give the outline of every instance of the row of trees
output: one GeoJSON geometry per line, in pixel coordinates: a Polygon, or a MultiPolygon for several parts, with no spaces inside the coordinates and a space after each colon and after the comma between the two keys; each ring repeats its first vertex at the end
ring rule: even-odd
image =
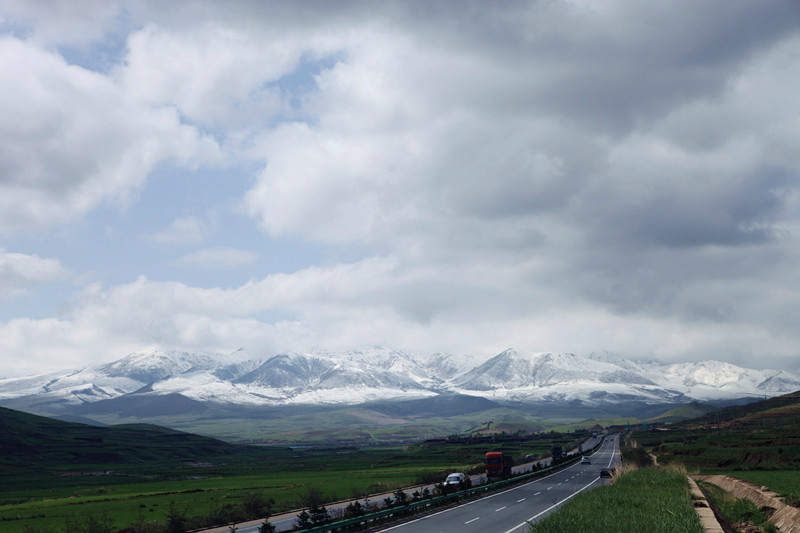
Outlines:
{"type": "Polygon", "coordinates": [[[311,490],[303,503],[308,507],[300,513],[294,523],[294,530],[303,530],[331,523],[335,519],[347,519],[362,516],[381,509],[399,508],[417,502],[437,496],[448,494],[471,487],[471,482],[468,477],[466,482],[456,486],[447,486],[441,483],[437,483],[433,492],[427,487],[415,491],[410,495],[401,489],[395,490],[392,495],[383,499],[382,504],[376,503],[371,503],[367,499],[363,504],[359,501],[351,502],[334,518],[323,504],[322,494],[316,489],[311,490]]]}

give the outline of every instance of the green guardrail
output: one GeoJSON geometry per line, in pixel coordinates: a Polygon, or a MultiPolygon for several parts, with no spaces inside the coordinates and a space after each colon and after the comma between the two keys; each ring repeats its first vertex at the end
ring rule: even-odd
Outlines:
{"type": "MultiPolygon", "coordinates": [[[[465,499],[469,499],[479,494],[490,492],[509,486],[547,475],[577,463],[583,455],[589,455],[583,452],[556,465],[493,482],[480,485],[450,494],[408,503],[401,506],[385,509],[360,516],[337,521],[307,529],[298,530],[294,533],[317,533],[330,532],[358,525],[365,525],[398,515],[398,517],[414,516],[430,508],[439,507],[465,499]]],[[[606,438],[602,438],[599,443],[586,451],[594,454],[606,438]]]]}

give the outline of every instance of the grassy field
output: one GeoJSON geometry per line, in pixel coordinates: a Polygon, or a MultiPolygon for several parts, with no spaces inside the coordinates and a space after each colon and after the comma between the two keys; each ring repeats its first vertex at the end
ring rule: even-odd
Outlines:
{"type": "Polygon", "coordinates": [[[327,501],[414,485],[427,476],[440,478],[444,472],[469,466],[458,462],[462,457],[474,462],[476,453],[420,453],[396,448],[320,450],[261,449],[265,456],[258,462],[243,462],[234,455],[222,463],[175,467],[166,472],[141,466],[141,474],[116,475],[100,470],[51,475],[39,474],[7,476],[0,491],[0,530],[11,533],[34,527],[44,531],[61,530],[68,516],[114,516],[113,525],[119,529],[142,518],[164,521],[172,501],[177,509],[189,516],[208,516],[216,509],[240,506],[248,496],[255,494],[274,500],[276,509],[295,509],[312,488],[321,492],[327,501]]]}
{"type": "Polygon", "coordinates": [[[679,531],[683,533],[702,533],[702,528],[692,503],[687,484],[685,470],[667,467],[636,469],[623,472],[616,480],[614,484],[579,494],[556,512],[548,516],[531,527],[530,533],[572,533],[580,531],[612,531],[616,533],[673,533],[679,531]]]}
{"type": "Polygon", "coordinates": [[[326,501],[330,501],[392,490],[425,482],[442,481],[449,472],[480,470],[486,450],[500,450],[520,458],[527,454],[544,455],[552,445],[566,446],[587,434],[549,434],[524,438],[495,436],[497,442],[435,441],[403,446],[316,448],[292,448],[284,446],[241,446],[151,426],[101,428],[60,422],[22,413],[0,410],[3,425],[10,430],[0,435],[0,532],[13,533],[62,531],[71,518],[108,517],[114,529],[132,524],[164,520],[172,512],[222,524],[232,517],[238,520],[248,502],[273,500],[275,512],[300,507],[313,489],[326,501]]]}
{"type": "Polygon", "coordinates": [[[258,495],[264,499],[274,499],[276,509],[295,509],[312,488],[320,490],[329,497],[347,497],[373,490],[378,491],[414,484],[419,473],[408,469],[388,468],[386,469],[348,470],[346,476],[336,472],[286,472],[281,474],[141,483],[103,486],[79,489],[68,495],[29,493],[25,502],[0,505],[0,530],[11,533],[32,528],[43,531],[57,531],[62,529],[68,517],[82,517],[90,515],[113,517],[114,528],[120,528],[135,523],[143,517],[148,520],[164,521],[169,511],[170,502],[186,516],[208,516],[225,512],[230,513],[239,508],[250,495],[258,495]]]}
{"type": "Polygon", "coordinates": [[[630,438],[657,455],[660,463],[679,462],[685,464],[687,468],[706,473],[717,473],[721,470],[800,470],[800,424],[784,427],[777,427],[758,429],[679,428],[663,431],[634,432],[630,438]]]}
{"type": "MultiPolygon", "coordinates": [[[[404,413],[386,413],[364,407],[322,408],[314,410],[282,413],[273,417],[255,409],[250,414],[245,408],[236,413],[211,411],[201,416],[180,417],[172,416],[150,416],[147,421],[160,426],[169,427],[192,433],[211,436],[230,442],[249,444],[277,444],[346,445],[350,444],[367,445],[394,444],[411,442],[433,437],[465,432],[490,420],[495,429],[512,433],[521,430],[527,433],[538,431],[566,419],[545,422],[539,414],[516,409],[502,408],[487,409],[472,413],[449,416],[437,416],[433,414],[412,417],[404,413]]],[[[123,418],[115,414],[95,414],[91,418],[109,425],[137,422],[137,418],[123,418]]]]}
{"type": "Polygon", "coordinates": [[[786,470],[764,471],[748,470],[746,471],[723,471],[715,473],[729,475],[735,477],[754,483],[760,486],[765,486],[776,492],[783,498],[785,502],[796,507],[800,507],[800,473],[796,470],[786,470]]]}

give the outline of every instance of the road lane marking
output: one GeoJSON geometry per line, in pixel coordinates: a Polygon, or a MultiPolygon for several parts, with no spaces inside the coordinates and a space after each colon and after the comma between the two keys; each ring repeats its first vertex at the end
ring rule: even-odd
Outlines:
{"type": "MultiPolygon", "coordinates": [[[[521,498],[523,499],[517,500],[517,503],[519,503],[526,500],[526,498],[521,498]]],[[[538,492],[537,494],[539,494],[538,492]]]]}
{"type": "MultiPolygon", "coordinates": [[[[479,499],[467,502],[462,505],[443,510],[429,515],[400,524],[383,529],[382,531],[387,531],[405,527],[411,524],[425,520],[429,518],[477,503],[522,488],[539,483],[557,475],[559,472],[554,472],[543,477],[503,491],[494,493],[479,499]]],[[[523,526],[527,526],[528,522],[523,522],[504,533],[510,533],[523,526]]],[[[616,443],[615,441],[612,456],[612,461],[616,450],[616,443]]],[[[566,468],[573,468],[578,465],[574,465],[566,468]]],[[[598,477],[594,479],[596,481],[601,478],[598,477]]],[[[542,494],[540,492],[534,495],[542,494]]],[[[550,487],[547,490],[554,488],[550,487]]]]}
{"type": "Polygon", "coordinates": [[[495,512],[501,511],[507,508],[505,507],[507,506],[503,506],[503,507],[496,509],[495,512]]]}
{"type": "Polygon", "coordinates": [[[512,533],[521,527],[525,526],[529,526],[532,521],[562,504],[584,490],[592,485],[601,478],[597,477],[591,482],[575,492],[574,492],[559,502],[533,516],[524,522],[521,523],[506,531],[505,533],[512,533]]]}
{"type": "Polygon", "coordinates": [[[537,492],[533,495],[536,496],[538,495],[541,494],[541,491],[537,492]]]}
{"type": "Polygon", "coordinates": [[[465,525],[471,523],[480,519],[480,517],[477,517],[473,519],[466,522],[465,521],[465,525]]]}

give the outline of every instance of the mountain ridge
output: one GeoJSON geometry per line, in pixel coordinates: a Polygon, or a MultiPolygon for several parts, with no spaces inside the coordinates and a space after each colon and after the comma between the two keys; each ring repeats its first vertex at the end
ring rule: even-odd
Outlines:
{"type": "Polygon", "coordinates": [[[25,377],[0,379],[0,405],[13,406],[35,405],[38,411],[59,414],[84,406],[124,398],[144,404],[149,396],[179,395],[192,401],[185,405],[210,404],[261,406],[302,405],[354,405],[372,401],[424,399],[449,394],[479,397],[503,403],[570,402],[588,405],[602,405],[626,400],[657,404],[775,396],[800,389],[800,377],[782,370],[753,370],[718,361],[668,364],[630,360],[605,352],[583,356],[570,353],[535,352],[523,353],[510,348],[475,364],[451,354],[410,353],[381,346],[358,350],[336,351],[283,352],[266,358],[239,351],[228,354],[153,351],[130,354],[118,360],[81,369],[25,377]]]}

